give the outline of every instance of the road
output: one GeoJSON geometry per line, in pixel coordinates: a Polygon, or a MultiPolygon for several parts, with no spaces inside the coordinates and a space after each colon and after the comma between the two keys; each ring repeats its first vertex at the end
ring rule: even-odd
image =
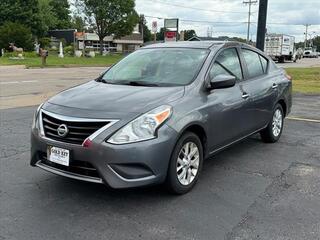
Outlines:
{"type": "Polygon", "coordinates": [[[282,138],[275,144],[263,144],[258,136],[254,136],[205,161],[203,172],[196,187],[188,194],[181,196],[170,195],[160,186],[139,189],[123,190],[112,190],[102,185],[90,184],[60,177],[29,166],[30,130],[33,113],[36,107],[32,106],[64,88],[84,82],[98,75],[102,68],[82,68],[78,69],[17,69],[0,71],[1,94],[0,129],[0,240],[87,239],[157,239],[215,239],[238,240],[257,239],[261,240],[286,239],[295,240],[320,238],[320,111],[320,96],[295,95],[292,115],[286,121],[282,138]]]}
{"type": "Polygon", "coordinates": [[[77,85],[96,78],[106,68],[98,67],[64,68],[27,69],[14,67],[8,67],[0,66],[0,109],[4,109],[17,107],[38,105],[42,102],[64,89],[77,85]]]}
{"type": "Polygon", "coordinates": [[[294,63],[294,62],[291,61],[291,62],[288,61],[284,63],[277,63],[278,66],[285,68],[298,68],[315,67],[320,67],[320,58],[303,58],[294,63]]]}
{"type": "Polygon", "coordinates": [[[31,120],[35,107],[25,107],[0,111],[1,121],[0,202],[0,239],[20,240],[29,239],[37,240],[48,239],[172,239],[263,239],[267,240],[276,239],[318,239],[320,235],[320,134],[320,123],[286,120],[283,136],[278,144],[263,144],[257,135],[205,161],[204,169],[197,185],[191,192],[183,196],[172,196],[160,187],[128,190],[112,190],[102,185],[90,184],[60,177],[29,166],[29,144],[31,120]]]}

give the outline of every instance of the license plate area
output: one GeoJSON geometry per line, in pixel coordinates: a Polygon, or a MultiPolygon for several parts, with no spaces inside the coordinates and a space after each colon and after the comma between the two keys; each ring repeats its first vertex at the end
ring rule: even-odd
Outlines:
{"type": "Polygon", "coordinates": [[[69,166],[70,158],[70,150],[69,150],[62,148],[52,146],[48,146],[47,149],[47,160],[52,162],[55,163],[60,164],[65,166],[69,166]]]}

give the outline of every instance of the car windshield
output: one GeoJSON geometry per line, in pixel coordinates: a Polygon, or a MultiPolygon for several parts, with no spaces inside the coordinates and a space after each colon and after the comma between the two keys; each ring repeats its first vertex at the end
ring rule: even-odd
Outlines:
{"type": "Polygon", "coordinates": [[[202,49],[176,48],[156,48],[154,49],[143,49],[135,51],[107,71],[100,79],[103,82],[113,84],[119,84],[139,86],[180,86],[189,84],[193,81],[199,71],[210,50],[202,49]]]}

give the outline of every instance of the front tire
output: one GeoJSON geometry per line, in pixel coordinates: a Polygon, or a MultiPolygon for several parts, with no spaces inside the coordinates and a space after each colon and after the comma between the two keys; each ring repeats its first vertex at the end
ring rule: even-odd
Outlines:
{"type": "Polygon", "coordinates": [[[166,184],[170,192],[177,194],[184,194],[191,190],[197,182],[199,175],[201,171],[203,160],[203,148],[200,140],[198,136],[191,132],[186,132],[181,136],[176,145],[173,151],[168,169],[168,173],[167,177],[166,184]]]}
{"type": "Polygon", "coordinates": [[[273,143],[277,142],[280,138],[282,133],[283,128],[284,116],[283,109],[281,105],[279,104],[277,104],[273,112],[273,116],[270,122],[267,127],[260,132],[261,137],[264,142],[269,143],[273,143]]]}

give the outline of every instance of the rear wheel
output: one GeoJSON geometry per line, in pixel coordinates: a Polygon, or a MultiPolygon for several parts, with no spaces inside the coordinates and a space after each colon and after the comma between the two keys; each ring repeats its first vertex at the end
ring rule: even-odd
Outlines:
{"type": "Polygon", "coordinates": [[[273,112],[273,116],[271,121],[270,122],[267,127],[260,132],[261,137],[264,142],[271,143],[277,142],[280,138],[281,134],[282,134],[283,126],[284,115],[282,107],[280,104],[277,104],[273,112]]]}
{"type": "Polygon", "coordinates": [[[169,190],[174,193],[178,194],[182,194],[186,193],[191,190],[196,183],[198,179],[202,167],[203,157],[203,148],[200,140],[198,136],[191,132],[187,132],[179,139],[172,154],[169,166],[166,184],[169,190]]]}

